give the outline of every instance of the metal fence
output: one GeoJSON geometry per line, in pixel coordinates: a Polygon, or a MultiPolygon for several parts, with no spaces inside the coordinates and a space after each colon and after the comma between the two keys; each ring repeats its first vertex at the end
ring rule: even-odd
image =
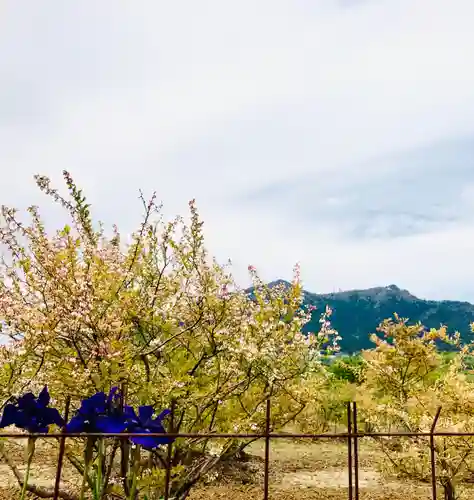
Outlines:
{"type": "MultiPolygon", "coordinates": [[[[174,422],[175,404],[171,404],[170,429],[166,436],[174,438],[199,438],[220,439],[224,438],[247,439],[265,439],[263,499],[269,500],[269,480],[271,439],[306,439],[310,440],[344,438],[347,442],[347,455],[348,475],[347,480],[349,500],[359,500],[359,439],[363,437],[429,437],[432,499],[437,500],[436,454],[435,441],[435,436],[474,436],[474,433],[452,432],[434,432],[441,410],[441,406],[437,411],[429,432],[358,432],[357,403],[347,403],[347,432],[314,434],[308,433],[275,433],[271,431],[271,401],[267,398],[266,405],[265,432],[263,434],[253,433],[184,433],[174,432],[174,422]]],[[[0,438],[25,439],[32,437],[40,437],[48,439],[59,439],[59,449],[54,490],[54,500],[59,499],[59,491],[65,451],[65,443],[67,438],[84,438],[88,437],[107,438],[120,438],[125,439],[136,436],[158,437],[164,434],[144,433],[66,433],[64,429],[62,432],[45,434],[28,434],[0,433],[0,438]]],[[[167,445],[164,499],[170,500],[170,490],[173,448],[173,442],[167,445]]],[[[68,398],[65,409],[64,420],[68,421],[70,402],[68,398]]]]}

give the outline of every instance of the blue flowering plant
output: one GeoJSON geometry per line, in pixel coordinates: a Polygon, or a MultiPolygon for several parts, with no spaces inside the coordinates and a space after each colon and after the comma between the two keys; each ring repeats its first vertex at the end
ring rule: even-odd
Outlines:
{"type": "Polygon", "coordinates": [[[167,409],[154,418],[154,408],[150,406],[140,406],[137,411],[130,406],[123,406],[122,396],[118,388],[114,386],[107,396],[104,392],[99,392],[88,398],[83,400],[80,407],[66,426],[66,432],[75,433],[101,433],[120,434],[124,432],[130,433],[149,434],[151,436],[131,436],[132,446],[118,436],[112,438],[113,444],[107,447],[105,438],[93,436],[87,437],[84,455],[83,479],[80,496],[81,500],[85,498],[86,488],[90,488],[94,500],[102,500],[111,490],[111,476],[116,454],[120,448],[122,455],[120,477],[126,498],[136,500],[138,492],[138,481],[141,464],[141,449],[151,452],[160,446],[172,442],[172,438],[166,436],[163,420],[171,412],[167,409]],[[164,434],[157,437],[153,434],[164,434]]]}
{"type": "Polygon", "coordinates": [[[18,428],[26,431],[32,435],[28,438],[27,451],[27,465],[20,498],[23,500],[26,494],[32,461],[34,454],[37,437],[35,434],[43,434],[48,432],[51,425],[56,425],[62,427],[65,423],[58,410],[49,406],[50,402],[50,396],[46,385],[36,398],[33,393],[29,392],[18,398],[15,398],[5,406],[0,422],[0,428],[4,428],[13,425],[18,428]]]}
{"type": "Polygon", "coordinates": [[[90,491],[94,500],[102,500],[110,494],[115,486],[109,483],[122,483],[120,498],[136,500],[139,493],[138,482],[140,474],[144,472],[142,465],[142,450],[153,454],[159,446],[169,444],[174,440],[167,435],[163,423],[170,411],[166,409],[154,418],[154,408],[148,405],[140,406],[137,411],[133,407],[123,405],[122,396],[117,387],[113,387],[108,394],[99,392],[81,402],[80,406],[68,423],[64,421],[57,409],[50,407],[50,396],[46,385],[37,397],[29,392],[20,397],[12,399],[5,407],[0,422],[0,429],[13,425],[29,433],[27,449],[27,465],[22,487],[21,500],[25,498],[36,441],[40,434],[48,433],[52,424],[64,429],[66,433],[81,434],[113,434],[107,443],[107,437],[86,435],[83,467],[79,467],[83,474],[83,479],[79,499],[84,500],[90,491]],[[121,481],[111,481],[117,452],[120,448],[122,453],[119,477],[121,481]],[[140,436],[132,436],[130,440],[119,437],[122,432],[144,434],[140,436]]]}
{"type": "MultiPolygon", "coordinates": [[[[141,434],[165,434],[166,432],[163,426],[163,421],[166,416],[170,414],[170,409],[163,410],[156,418],[153,418],[154,410],[153,406],[145,405],[138,408],[138,413],[130,406],[125,406],[124,413],[127,424],[127,432],[141,434]]],[[[154,435],[148,436],[132,436],[131,440],[135,445],[140,446],[147,450],[151,450],[156,448],[161,445],[167,444],[172,442],[173,438],[166,436],[158,436],[154,435]]]]}
{"type": "MultiPolygon", "coordinates": [[[[90,397],[83,400],[80,407],[66,426],[66,432],[73,433],[122,433],[127,427],[121,407],[120,394],[117,387],[113,387],[107,396],[104,392],[99,392],[90,397]]],[[[84,452],[83,478],[80,496],[81,500],[85,497],[87,485],[91,487],[94,499],[99,499],[103,497],[107,489],[111,471],[107,469],[105,460],[107,451],[104,439],[88,435],[84,452]]]]}
{"type": "Polygon", "coordinates": [[[126,490],[130,499],[134,499],[137,492],[137,481],[139,474],[140,461],[142,448],[151,452],[160,446],[173,442],[173,438],[166,436],[166,432],[163,426],[163,421],[166,416],[170,414],[170,409],[163,410],[157,417],[153,418],[154,410],[153,406],[146,405],[138,407],[138,413],[130,406],[125,406],[124,410],[124,414],[127,424],[127,432],[131,433],[144,434],[143,436],[132,436],[131,440],[134,445],[131,455],[131,461],[132,465],[128,483],[126,490]],[[155,434],[163,434],[163,436],[158,436],[155,434]]]}

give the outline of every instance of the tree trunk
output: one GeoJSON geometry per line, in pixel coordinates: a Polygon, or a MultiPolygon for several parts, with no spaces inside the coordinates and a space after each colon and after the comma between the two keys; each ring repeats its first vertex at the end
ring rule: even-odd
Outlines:
{"type": "Polygon", "coordinates": [[[446,483],[443,483],[444,493],[444,500],[455,500],[455,491],[454,486],[451,481],[448,480],[446,483]]]}

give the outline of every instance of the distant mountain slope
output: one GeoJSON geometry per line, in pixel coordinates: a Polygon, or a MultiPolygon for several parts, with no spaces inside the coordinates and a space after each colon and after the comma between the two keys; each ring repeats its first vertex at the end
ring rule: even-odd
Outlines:
{"type": "MultiPolygon", "coordinates": [[[[419,321],[428,328],[438,327],[442,324],[447,326],[449,332],[459,331],[464,342],[470,341],[473,337],[470,330],[470,323],[474,322],[474,305],[466,302],[450,301],[437,301],[420,299],[395,285],[384,287],[378,287],[362,290],[354,290],[328,294],[316,294],[304,291],[304,303],[318,308],[313,314],[311,322],[305,327],[305,331],[316,331],[320,328],[318,321],[321,313],[328,304],[333,310],[331,320],[333,327],[338,331],[342,338],[340,342],[341,351],[350,353],[373,347],[373,343],[369,339],[369,334],[375,332],[377,327],[384,319],[392,317],[394,313],[398,313],[400,317],[409,318],[411,324],[419,321]]],[[[280,283],[288,283],[281,280],[270,283],[271,286],[280,283]]]]}

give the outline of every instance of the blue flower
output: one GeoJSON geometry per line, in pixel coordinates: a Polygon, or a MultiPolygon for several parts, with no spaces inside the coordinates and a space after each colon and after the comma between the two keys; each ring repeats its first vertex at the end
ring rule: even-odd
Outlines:
{"type": "Polygon", "coordinates": [[[17,399],[15,403],[10,403],[6,405],[0,422],[0,429],[10,425],[14,425],[31,433],[44,433],[48,432],[49,425],[55,424],[59,426],[64,426],[64,421],[57,409],[48,407],[50,400],[50,396],[48,392],[47,386],[45,386],[36,399],[32,392],[25,394],[17,399]]]}
{"type": "MultiPolygon", "coordinates": [[[[165,434],[166,432],[162,424],[163,419],[171,412],[167,409],[160,413],[156,418],[152,418],[154,411],[153,406],[144,406],[140,406],[138,410],[138,416],[133,408],[129,406],[125,406],[124,412],[127,420],[127,432],[134,433],[140,433],[144,434],[149,433],[160,433],[165,434]]],[[[141,446],[146,449],[152,449],[162,444],[172,443],[174,439],[167,436],[137,436],[135,437],[131,437],[131,441],[136,444],[141,446]]]]}
{"type": "Polygon", "coordinates": [[[66,427],[67,432],[76,433],[86,432],[95,433],[121,433],[126,429],[127,425],[122,411],[120,410],[118,388],[114,386],[107,397],[104,392],[99,392],[88,398],[83,400],[79,409],[66,427]]]}

